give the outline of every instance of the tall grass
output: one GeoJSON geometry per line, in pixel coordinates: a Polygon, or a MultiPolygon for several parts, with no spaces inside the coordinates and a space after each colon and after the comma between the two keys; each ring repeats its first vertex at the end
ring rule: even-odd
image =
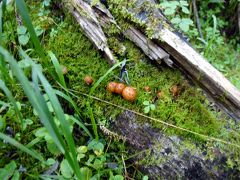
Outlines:
{"type": "MultiPolygon", "coordinates": [[[[7,50],[0,46],[1,65],[5,63],[9,64],[9,68],[21,86],[30,103],[37,113],[41,122],[45,127],[53,139],[59,150],[63,153],[65,157],[75,174],[78,180],[82,178],[79,165],[77,159],[77,155],[76,148],[73,137],[70,130],[70,124],[65,118],[64,112],[57,97],[57,91],[54,89],[52,87],[43,74],[39,65],[33,63],[32,68],[32,82],[28,80],[23,71],[18,65],[16,60],[7,50]],[[45,92],[48,96],[54,111],[52,114],[48,108],[48,107],[43,95],[45,92]],[[54,120],[54,116],[58,119],[60,123],[60,127],[57,126],[54,120]]],[[[24,0],[16,0],[16,6],[29,33],[32,41],[39,56],[44,65],[47,63],[45,53],[36,34],[34,29],[24,0]]],[[[0,138],[19,148],[21,150],[29,154],[40,161],[45,162],[41,156],[30,149],[28,147],[21,144],[12,138],[1,133],[0,134],[0,138]]],[[[16,103],[11,93],[3,81],[0,81],[0,87],[4,92],[9,100],[13,105],[20,119],[22,119],[22,115],[17,108],[16,103]]],[[[66,85],[63,77],[60,75],[59,70],[58,62],[54,59],[52,54],[50,54],[54,64],[57,68],[57,72],[59,76],[60,83],[66,88],[66,85]]],[[[75,122],[83,128],[90,135],[91,135],[87,128],[77,120],[73,118],[75,122]]],[[[1,5],[0,24],[0,31],[2,34],[2,16],[3,9],[1,5]]],[[[70,97],[66,96],[66,100],[67,99],[74,104],[70,97]]],[[[20,53],[25,55],[23,51],[20,50],[20,53]]],[[[5,65],[0,67],[4,69],[5,65]]],[[[28,56],[27,58],[31,60],[28,56]]],[[[58,94],[63,95],[58,92],[58,94]]],[[[8,71],[7,69],[4,70],[8,71]]]]}

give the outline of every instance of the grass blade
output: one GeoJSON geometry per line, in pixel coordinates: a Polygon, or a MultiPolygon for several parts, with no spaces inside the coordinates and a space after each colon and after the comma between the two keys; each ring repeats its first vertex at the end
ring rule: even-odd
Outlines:
{"type": "Polygon", "coordinates": [[[4,82],[0,79],[0,89],[2,89],[7,97],[10,101],[14,107],[16,114],[18,119],[21,124],[22,130],[23,128],[23,117],[20,111],[14,98],[12,94],[8,88],[6,86],[4,82]]]}
{"type": "Polygon", "coordinates": [[[28,31],[30,34],[31,39],[35,47],[37,52],[42,59],[45,60],[46,58],[45,53],[44,55],[44,51],[37,36],[31,21],[26,4],[24,0],[16,0],[16,5],[22,18],[24,22],[26,27],[27,27],[28,31]]]}
{"type": "Polygon", "coordinates": [[[49,97],[53,106],[57,117],[60,121],[64,131],[65,136],[68,143],[68,146],[65,143],[61,135],[59,130],[56,126],[52,116],[48,109],[45,101],[38,88],[34,89],[24,74],[22,70],[18,65],[15,59],[4,49],[0,46],[0,52],[4,57],[4,58],[10,65],[12,71],[22,86],[24,91],[33,107],[35,108],[40,118],[44,125],[55,141],[56,145],[62,150],[71,167],[74,171],[78,179],[82,179],[81,176],[79,165],[76,159],[76,151],[74,143],[73,138],[70,133],[69,126],[67,126],[62,109],[56,97],[52,88],[43,75],[39,72],[37,68],[33,70],[33,79],[35,82],[35,86],[37,83],[37,78],[39,78],[43,85],[45,90],[49,97]],[[69,145],[71,154],[70,156],[68,147],[69,145]],[[63,124],[65,125],[64,128],[63,124]]]}
{"type": "Polygon", "coordinates": [[[57,74],[59,82],[64,88],[67,88],[66,85],[64,77],[62,72],[61,67],[55,55],[50,51],[48,51],[48,53],[55,68],[55,70],[57,74]]]}
{"type": "Polygon", "coordinates": [[[0,139],[1,139],[20,149],[22,151],[30,155],[36,159],[37,159],[43,163],[45,163],[45,161],[43,157],[38,153],[34,151],[33,151],[25,146],[18,142],[14,139],[0,132],[0,139]]]}
{"type": "Polygon", "coordinates": [[[123,61],[122,61],[118,63],[113,66],[101,77],[99,79],[95,84],[94,82],[94,85],[91,89],[89,95],[92,95],[95,90],[99,85],[107,76],[109,74],[115,69],[123,63],[125,62],[123,61]]]}

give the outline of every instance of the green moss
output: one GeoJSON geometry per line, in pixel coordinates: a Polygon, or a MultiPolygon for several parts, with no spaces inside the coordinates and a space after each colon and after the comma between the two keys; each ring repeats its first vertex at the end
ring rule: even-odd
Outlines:
{"type": "MultiPolygon", "coordinates": [[[[113,103],[139,112],[143,112],[143,101],[147,100],[153,102],[157,107],[155,111],[151,111],[149,115],[156,118],[172,124],[211,136],[217,136],[223,125],[222,121],[218,119],[215,112],[209,110],[206,103],[204,105],[205,98],[202,94],[202,92],[189,85],[178,70],[162,66],[159,68],[128,40],[125,40],[121,42],[127,49],[125,56],[129,61],[127,65],[127,68],[131,82],[131,86],[136,87],[138,91],[138,96],[136,101],[132,103],[127,102],[120,96],[108,93],[105,87],[109,81],[118,81],[119,69],[112,72],[102,83],[96,90],[94,95],[100,98],[113,103]],[[179,97],[173,97],[169,89],[174,85],[179,85],[181,90],[179,97]],[[158,91],[163,92],[163,97],[157,100],[156,95],[158,91]],[[144,86],[148,86],[152,89],[150,93],[144,91],[144,86]]],[[[71,19],[67,18],[65,23],[67,23],[66,27],[61,30],[65,33],[60,33],[54,38],[50,38],[48,48],[54,51],[54,53],[58,56],[60,63],[66,65],[69,71],[67,78],[69,81],[69,88],[79,92],[89,93],[90,87],[83,82],[84,75],[91,75],[95,81],[105,74],[109,67],[106,60],[97,52],[93,46],[83,34],[71,19]]],[[[100,102],[95,102],[92,106],[97,120],[115,118],[122,110],[110,106],[100,102]]],[[[190,134],[174,129],[168,128],[166,133],[182,135],[191,138],[198,138],[190,134]]],[[[78,103],[80,107],[84,108],[86,100],[84,97],[79,97],[78,103]]],[[[151,122],[155,127],[162,128],[164,127],[158,122],[151,122]]],[[[112,45],[117,44],[116,38],[112,37],[113,41],[112,45]]]]}

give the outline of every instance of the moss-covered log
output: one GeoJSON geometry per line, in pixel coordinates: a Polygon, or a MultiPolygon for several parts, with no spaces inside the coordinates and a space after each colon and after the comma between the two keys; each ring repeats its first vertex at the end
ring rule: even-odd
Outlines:
{"type": "Polygon", "coordinates": [[[174,64],[176,65],[182,70],[192,79],[199,84],[219,107],[227,111],[230,115],[236,119],[240,120],[240,92],[218,71],[190,46],[188,42],[178,34],[174,32],[174,30],[165,17],[157,7],[154,0],[138,0],[130,3],[123,1],[117,1],[111,0],[107,2],[112,6],[109,11],[103,4],[99,3],[90,5],[91,1],[73,0],[69,2],[71,3],[73,13],[79,22],[82,28],[95,45],[105,53],[110,61],[110,62],[114,62],[112,54],[108,47],[104,34],[100,26],[108,29],[110,24],[115,24],[125,36],[131,40],[142,49],[145,54],[150,58],[158,61],[162,59],[169,65],[171,65],[170,54],[174,59],[174,64]],[[123,25],[117,23],[110,12],[111,11],[115,16],[120,16],[124,19],[132,24],[132,26],[128,26],[121,29],[123,25]],[[83,19],[92,25],[86,26],[81,23],[83,19]],[[144,35],[141,31],[145,33],[148,37],[144,35]]]}
{"type": "MultiPolygon", "coordinates": [[[[103,5],[99,3],[90,6],[89,1],[71,0],[71,10],[85,33],[97,48],[100,44],[104,36],[104,46],[114,51],[113,46],[112,48],[106,40],[112,39],[111,35],[115,33],[117,37],[112,38],[117,38],[124,36],[138,46],[149,59],[157,61],[158,63],[162,61],[171,66],[172,62],[183,70],[191,79],[196,80],[211,97],[224,109],[237,119],[240,118],[239,110],[240,94],[236,88],[219,72],[214,68],[200,55],[180,36],[176,34],[167,20],[153,4],[154,1],[135,1],[139,3],[120,3],[116,1],[109,1],[111,6],[109,10],[103,5]],[[84,26],[81,23],[82,19],[90,26],[84,26]],[[82,3],[88,8],[79,8],[82,3]],[[155,19],[153,22],[149,19],[155,19]],[[92,38],[90,34],[94,34],[92,38]],[[169,57],[173,57],[172,61],[169,57]],[[126,22],[121,21],[126,20],[126,22]]],[[[111,131],[123,138],[129,143],[128,149],[131,154],[139,154],[130,160],[152,179],[164,178],[165,179],[179,178],[194,179],[209,179],[240,178],[239,168],[234,166],[228,166],[235,154],[230,152],[224,152],[224,148],[217,148],[211,144],[204,147],[201,142],[199,147],[196,142],[180,138],[180,136],[170,136],[166,134],[160,129],[154,126],[155,123],[148,123],[149,120],[140,118],[136,115],[126,111],[119,115],[110,127],[110,131],[102,129],[111,135],[111,131]],[[214,147],[214,150],[208,147],[214,147]]],[[[125,46],[122,51],[128,51],[125,46]]],[[[104,52],[103,48],[98,48],[103,51],[104,52]]],[[[115,52],[108,51],[112,54],[115,52]]]]}

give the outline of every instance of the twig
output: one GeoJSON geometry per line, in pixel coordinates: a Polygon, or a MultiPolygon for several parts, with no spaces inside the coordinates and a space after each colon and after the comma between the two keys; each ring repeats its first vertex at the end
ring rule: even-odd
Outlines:
{"type": "Polygon", "coordinates": [[[238,25],[239,35],[240,33],[240,1],[238,4],[238,25]]]}
{"type": "Polygon", "coordinates": [[[194,15],[195,18],[198,31],[201,38],[204,39],[201,28],[201,24],[199,19],[197,6],[196,1],[197,0],[192,0],[193,7],[194,15]]]}

